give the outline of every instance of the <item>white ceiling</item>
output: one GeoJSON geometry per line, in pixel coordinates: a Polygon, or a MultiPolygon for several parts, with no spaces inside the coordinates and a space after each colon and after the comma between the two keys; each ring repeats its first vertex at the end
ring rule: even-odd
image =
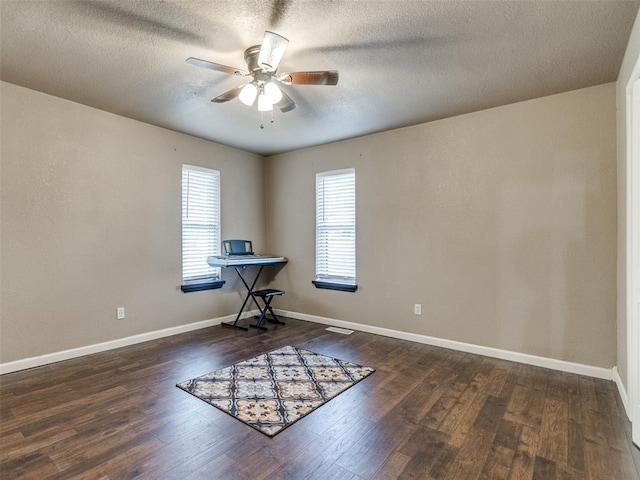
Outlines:
{"type": "Polygon", "coordinates": [[[579,88],[615,81],[640,0],[572,1],[517,0],[439,1],[401,0],[168,0],[162,1],[102,0],[0,0],[0,76],[2,80],[145,122],[253,152],[268,155],[420,123],[579,88]],[[236,100],[218,105],[209,100],[233,87],[247,82],[246,78],[195,67],[184,62],[190,56],[245,69],[243,53],[247,47],[261,42],[264,30],[272,30],[291,41],[278,71],[294,71],[338,69],[341,77],[337,86],[288,86],[282,87],[299,106],[289,113],[274,112],[275,122],[260,130],[260,113],[236,100]]]}

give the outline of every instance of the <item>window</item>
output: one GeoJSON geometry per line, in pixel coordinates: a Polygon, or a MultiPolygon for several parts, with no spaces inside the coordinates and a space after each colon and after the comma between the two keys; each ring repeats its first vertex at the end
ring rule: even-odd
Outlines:
{"type": "Polygon", "coordinates": [[[220,181],[220,171],[187,165],[182,165],[182,238],[183,292],[219,288],[225,283],[220,280],[220,268],[210,267],[207,262],[207,257],[211,255],[219,255],[220,245],[219,199],[220,181]]]}
{"type": "Polygon", "coordinates": [[[356,220],[355,169],[347,169],[320,173],[316,174],[316,278],[313,282],[316,287],[353,292],[357,289],[356,282],[356,220]]]}

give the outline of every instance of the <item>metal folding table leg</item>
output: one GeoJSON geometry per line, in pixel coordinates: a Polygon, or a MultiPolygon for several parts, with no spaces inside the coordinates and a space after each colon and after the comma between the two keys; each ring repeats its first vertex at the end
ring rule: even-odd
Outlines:
{"type": "Polygon", "coordinates": [[[238,313],[234,322],[232,323],[226,322],[222,322],[222,326],[232,327],[244,330],[249,330],[249,328],[238,324],[238,322],[244,310],[248,300],[251,298],[254,302],[260,311],[263,311],[253,294],[253,292],[264,266],[260,266],[260,267],[251,285],[248,284],[237,267],[233,267],[244,285],[247,289],[247,294],[238,313]]]}

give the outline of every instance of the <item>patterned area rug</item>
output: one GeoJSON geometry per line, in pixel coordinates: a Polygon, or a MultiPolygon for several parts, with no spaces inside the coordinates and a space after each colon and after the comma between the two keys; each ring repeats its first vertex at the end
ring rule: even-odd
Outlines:
{"type": "Polygon", "coordinates": [[[179,383],[178,387],[207,402],[243,422],[269,436],[273,436],[312,411],[374,372],[373,368],[364,366],[318,354],[291,346],[287,346],[190,380],[179,383]]]}

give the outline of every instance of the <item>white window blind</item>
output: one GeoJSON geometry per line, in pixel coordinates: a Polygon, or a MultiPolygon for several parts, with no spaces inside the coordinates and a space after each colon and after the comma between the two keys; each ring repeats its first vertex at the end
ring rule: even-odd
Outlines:
{"type": "Polygon", "coordinates": [[[351,285],[356,285],[356,213],[355,169],[347,169],[320,173],[316,174],[316,279],[322,281],[343,283],[351,285]]]}
{"type": "Polygon", "coordinates": [[[220,171],[187,165],[182,165],[182,243],[183,281],[192,280],[218,278],[220,274],[220,269],[208,266],[206,259],[209,255],[219,255],[220,245],[219,199],[220,183],[220,171]]]}

